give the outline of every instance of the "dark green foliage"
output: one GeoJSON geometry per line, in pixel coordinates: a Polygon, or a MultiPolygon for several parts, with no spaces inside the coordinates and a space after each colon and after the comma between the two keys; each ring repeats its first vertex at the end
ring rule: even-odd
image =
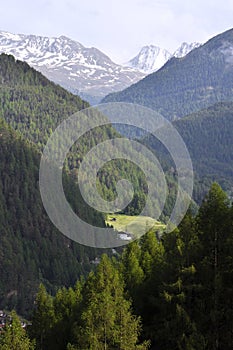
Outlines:
{"type": "Polygon", "coordinates": [[[183,58],[172,58],[158,71],[149,75],[139,82],[120,92],[111,94],[104,98],[103,102],[128,102],[135,103],[149,107],[157,111],[167,118],[171,120],[181,117],[211,105],[219,101],[232,101],[233,91],[233,76],[232,63],[227,52],[227,47],[233,44],[233,28],[215,37],[202,46],[192,51],[183,58]]]}
{"type": "Polygon", "coordinates": [[[30,67],[27,63],[19,61],[15,61],[14,57],[9,55],[1,54],[0,57],[0,117],[4,118],[13,128],[21,132],[24,137],[36,143],[42,148],[52,132],[64,119],[83,108],[87,108],[89,105],[78,97],[68,92],[64,89],[48,80],[40,73],[30,67]]]}
{"type": "Polygon", "coordinates": [[[170,233],[165,233],[159,242],[153,232],[146,234],[140,241],[134,242],[126,247],[119,261],[103,256],[95,273],[91,272],[86,280],[80,280],[73,289],[60,288],[55,297],[51,297],[41,285],[38,293],[30,330],[30,337],[35,339],[37,349],[44,350],[125,349],[148,349],[149,343],[143,340],[151,339],[150,349],[159,350],[169,349],[180,350],[231,350],[233,345],[233,288],[232,284],[233,272],[233,221],[232,209],[226,195],[215,182],[206,197],[196,217],[187,212],[179,227],[170,233]]]}
{"type": "Polygon", "coordinates": [[[177,230],[163,235],[162,241],[158,243],[151,237],[145,236],[137,249],[132,245],[127,247],[122,256],[124,274],[129,293],[133,300],[133,305],[136,313],[142,317],[143,326],[145,337],[152,340],[152,349],[202,350],[223,349],[231,349],[233,345],[233,326],[232,322],[233,312],[232,296],[233,292],[232,282],[233,260],[233,250],[232,209],[225,194],[217,184],[213,184],[210,191],[202,205],[196,218],[194,218],[188,213],[177,230]],[[133,266],[139,271],[138,276],[142,276],[139,280],[133,279],[134,273],[128,262],[130,257],[137,261],[133,266]]]}
{"type": "Polygon", "coordinates": [[[233,140],[233,102],[222,102],[213,106],[177,121],[173,124],[177,129],[182,137],[190,153],[191,158],[193,162],[195,171],[199,174],[200,177],[207,176],[212,177],[212,179],[225,181],[229,180],[233,181],[233,170],[232,166],[233,158],[231,147],[233,140]]]}
{"type": "Polygon", "coordinates": [[[199,324],[205,334],[207,339],[209,348],[216,349],[224,348],[229,350],[233,343],[232,332],[232,286],[229,291],[229,283],[232,278],[232,253],[229,254],[229,249],[232,249],[233,245],[232,219],[231,214],[232,208],[229,207],[229,200],[218,184],[213,184],[200,209],[197,219],[197,226],[199,234],[200,245],[200,255],[201,259],[197,263],[197,277],[200,282],[200,289],[196,296],[195,311],[197,317],[201,315],[199,324]],[[208,298],[204,297],[208,294],[208,298]]]}
{"type": "MultiPolygon", "coordinates": [[[[222,102],[210,107],[173,122],[174,127],[176,128],[183,139],[188,150],[192,161],[195,177],[193,199],[200,205],[212,182],[217,181],[232,197],[233,171],[233,157],[231,144],[233,144],[233,102],[222,102]]],[[[167,161],[167,169],[165,168],[167,176],[170,174],[169,179],[172,180],[171,175],[171,170],[174,166],[165,149],[155,138],[148,136],[142,140],[146,145],[154,150],[158,154],[158,158],[164,162],[167,161]]]]}
{"type": "MultiPolygon", "coordinates": [[[[68,117],[84,108],[88,108],[88,104],[82,100],[77,96],[73,95],[57,85],[51,82],[24,62],[16,61],[13,56],[2,54],[0,57],[0,116],[26,139],[31,141],[37,145],[40,150],[42,150],[47,140],[51,134],[60,123],[68,117]]],[[[118,161],[117,165],[111,164],[100,171],[99,175],[102,185],[100,189],[101,194],[108,200],[113,198],[116,194],[115,187],[116,181],[125,177],[134,183],[135,191],[134,205],[126,209],[127,213],[135,214],[141,209],[144,202],[147,188],[145,179],[136,166],[123,161],[118,161]],[[111,174],[106,179],[106,172],[111,174]],[[141,183],[143,189],[140,190],[141,183]]],[[[88,151],[97,144],[104,141],[116,137],[120,136],[109,124],[104,127],[100,128],[95,128],[81,137],[78,142],[74,144],[66,158],[64,166],[66,171],[70,173],[76,182],[78,169],[83,158],[88,151]]],[[[90,111],[85,114],[89,117],[94,118],[94,113],[90,111]]],[[[93,215],[97,217],[98,213],[93,211],[93,215]]]]}
{"type": "MultiPolygon", "coordinates": [[[[72,285],[80,275],[89,272],[92,268],[90,262],[100,253],[93,249],[84,247],[70,241],[57,231],[45,213],[40,197],[38,182],[40,154],[33,145],[25,142],[1,120],[0,125],[0,242],[0,277],[0,307],[15,308],[21,315],[30,312],[36,290],[40,281],[44,283],[50,291],[55,291],[58,286],[65,285],[72,285]]],[[[79,213],[84,219],[88,219],[100,226],[104,226],[104,221],[101,215],[96,216],[94,212],[83,206],[75,184],[65,176],[64,181],[65,191],[69,200],[75,211],[79,213]]]]}
{"type": "MultiPolygon", "coordinates": [[[[90,261],[100,254],[93,249],[84,248],[63,237],[52,225],[43,209],[38,188],[38,170],[40,155],[34,142],[41,148],[51,132],[67,115],[61,115],[86,106],[82,101],[51,83],[23,63],[17,62],[11,57],[3,55],[0,57],[2,116],[31,141],[25,141],[1,120],[0,127],[0,306],[17,309],[20,314],[27,314],[32,310],[33,300],[36,299],[32,319],[32,325],[29,329],[31,340],[35,339],[37,350],[53,350],[116,349],[127,350],[148,348],[147,338],[151,340],[151,349],[160,350],[231,350],[233,346],[233,209],[226,195],[217,184],[213,184],[196,217],[188,213],[178,228],[169,233],[164,233],[160,241],[151,231],[139,241],[127,246],[119,260],[111,259],[104,255],[96,271],[73,286],[79,275],[85,275],[92,269],[90,261]],[[41,111],[42,118],[29,119],[41,111]],[[65,101],[69,101],[69,108],[64,107],[65,101]],[[40,282],[39,293],[34,298],[40,282]]],[[[222,103],[183,120],[175,123],[190,150],[198,175],[206,176],[205,181],[196,187],[196,195],[199,199],[213,177],[226,177],[226,183],[232,183],[231,131],[232,103],[222,103]],[[228,164],[228,168],[220,169],[228,164]]],[[[103,216],[85,206],[74,182],[68,176],[66,170],[76,179],[78,165],[85,153],[100,140],[117,135],[113,129],[107,127],[101,137],[97,129],[85,136],[79,148],[76,144],[68,155],[63,179],[66,195],[74,210],[83,218],[99,226],[104,226],[103,216]]],[[[141,207],[147,190],[142,173],[136,179],[137,168],[128,163],[124,164],[117,160],[122,166],[121,170],[107,164],[99,173],[101,194],[108,199],[114,198],[117,179],[129,173],[129,179],[135,183],[136,191],[133,203],[126,209],[133,214],[141,207]],[[102,188],[101,182],[106,180],[109,169],[114,173],[102,188]],[[144,196],[140,197],[138,189],[142,186],[144,196]]],[[[14,328],[7,327],[5,332],[0,334],[0,349],[6,350],[12,348],[33,349],[33,345],[19,326],[19,321],[15,318],[14,328]]],[[[168,215],[176,193],[176,169],[164,159],[170,194],[166,206],[168,215]]],[[[221,36],[208,43],[201,52],[207,56],[205,63],[211,68],[211,52],[221,46],[221,36]]],[[[231,90],[231,78],[227,66],[223,76],[227,89],[231,90]]],[[[216,77],[207,70],[204,77],[213,84],[216,77]]],[[[220,52],[214,64],[221,68],[222,57],[220,52]]],[[[163,68],[179,65],[180,60],[173,60],[163,68]]],[[[188,56],[196,62],[197,49],[188,56]]],[[[232,41],[232,31],[225,33],[225,38],[232,41]]],[[[164,155],[159,147],[159,154],[164,155]]]]}
{"type": "MultiPolygon", "coordinates": [[[[226,196],[218,184],[213,184],[200,209],[198,214],[195,218],[188,212],[179,227],[170,233],[164,233],[161,241],[157,240],[154,233],[150,232],[142,238],[140,242],[134,242],[126,247],[118,263],[110,260],[104,255],[96,273],[91,273],[86,281],[80,284],[76,291],[60,290],[52,302],[56,306],[59,299],[61,308],[51,308],[55,311],[50,318],[50,324],[56,333],[56,318],[65,320],[69,314],[68,328],[63,328],[58,339],[64,339],[61,343],[56,343],[55,336],[51,337],[50,326],[47,327],[46,339],[51,341],[47,349],[88,349],[132,349],[136,348],[129,342],[137,340],[136,332],[138,321],[135,316],[130,315],[129,310],[131,299],[134,313],[142,318],[142,330],[141,339],[151,339],[151,349],[160,350],[168,349],[181,350],[209,350],[232,349],[233,343],[233,306],[232,302],[233,290],[232,284],[233,272],[233,234],[232,209],[226,196]],[[124,334],[120,330],[121,324],[124,325],[124,334]],[[118,339],[122,340],[121,346],[117,343],[118,339]],[[72,308],[80,312],[72,313],[72,308]],[[123,294],[124,284],[127,292],[123,294]],[[122,323],[118,322],[120,314],[122,323]],[[127,342],[122,341],[126,335],[127,342]]],[[[34,313],[43,316],[44,308],[39,312],[39,305],[34,313]]],[[[34,323],[32,329],[40,329],[34,323]]],[[[47,302],[52,298],[47,294],[47,302]]]]}

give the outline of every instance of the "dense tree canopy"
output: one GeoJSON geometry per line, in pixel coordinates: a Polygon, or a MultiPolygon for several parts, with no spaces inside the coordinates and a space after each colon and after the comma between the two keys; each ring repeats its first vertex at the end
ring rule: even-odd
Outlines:
{"type": "MultiPolygon", "coordinates": [[[[100,256],[101,251],[81,246],[65,238],[53,225],[46,214],[41,201],[38,182],[40,155],[35,146],[25,141],[1,120],[0,123],[0,242],[0,307],[15,308],[22,314],[29,314],[39,282],[43,282],[50,291],[55,291],[57,287],[63,285],[68,286],[74,284],[78,276],[87,274],[92,268],[91,261],[100,256]]],[[[77,187],[71,179],[64,174],[64,186],[68,199],[76,212],[84,219],[103,227],[105,224],[102,216],[84,205],[77,187]]]]}
{"type": "Polygon", "coordinates": [[[166,349],[183,350],[231,350],[233,345],[233,288],[232,284],[233,274],[233,224],[232,207],[220,186],[214,183],[195,217],[188,213],[178,228],[163,235],[161,240],[157,239],[154,233],[150,232],[139,240],[129,244],[124,250],[119,260],[110,259],[104,254],[96,272],[91,272],[86,280],[79,281],[74,289],[60,289],[53,299],[42,286],[38,292],[31,330],[31,337],[36,339],[38,348],[49,350],[58,349],[80,350],[89,349],[147,349],[162,350],[166,349]],[[49,323],[45,315],[49,315],[49,323]]]}

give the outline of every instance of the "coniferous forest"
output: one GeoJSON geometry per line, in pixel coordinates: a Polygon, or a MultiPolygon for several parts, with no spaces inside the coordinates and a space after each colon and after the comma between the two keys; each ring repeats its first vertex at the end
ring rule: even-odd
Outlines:
{"type": "MultiPolygon", "coordinates": [[[[174,127],[180,132],[192,157],[194,168],[194,185],[193,200],[188,211],[177,228],[158,232],[153,229],[123,248],[111,249],[100,249],[83,246],[68,239],[57,230],[48,217],[43,207],[39,189],[39,168],[41,153],[49,137],[58,125],[72,114],[89,106],[87,102],[51,82],[24,62],[16,61],[14,57],[2,54],[0,60],[0,310],[0,350],[196,350],[233,350],[233,211],[232,128],[233,104],[230,99],[209,106],[200,102],[200,106],[205,108],[173,122],[174,127]]],[[[97,127],[71,147],[64,164],[63,175],[64,192],[74,212],[88,223],[101,227],[106,227],[106,214],[100,213],[86,204],[79,190],[77,179],[80,164],[88,151],[99,142],[121,136],[109,123],[101,132],[97,127]]],[[[148,192],[145,177],[133,163],[116,159],[111,163],[107,163],[98,173],[97,186],[101,196],[108,200],[115,199],[118,179],[126,178],[134,185],[134,199],[120,214],[136,215],[141,212],[148,192]]],[[[147,135],[139,140],[155,152],[163,165],[168,189],[168,197],[160,219],[165,226],[175,202],[177,191],[177,173],[163,148],[153,139],[147,135]]],[[[167,66],[179,67],[177,75],[182,68],[182,62],[174,59],[167,66]]],[[[145,78],[142,84],[149,80],[151,89],[154,77],[145,78]]],[[[224,77],[232,88],[231,81],[226,70],[224,77]]],[[[184,112],[190,113],[195,111],[185,105],[184,112]]],[[[168,100],[166,111],[171,114],[170,104],[168,100]]],[[[208,59],[202,68],[207,73],[208,59]]],[[[141,94],[135,84],[136,93],[135,98],[141,94]]],[[[150,203],[150,211],[158,209],[150,203]]],[[[190,57],[196,57],[196,50],[190,57]]],[[[200,82],[203,73],[200,69],[200,82]]],[[[188,61],[184,60],[188,70],[188,61]]],[[[162,79],[163,71],[158,75],[162,79]]]]}
{"type": "Polygon", "coordinates": [[[135,241],[126,247],[120,257],[110,258],[104,253],[97,268],[85,278],[80,278],[73,287],[59,288],[54,296],[49,293],[41,283],[35,299],[31,323],[24,332],[18,325],[19,321],[16,315],[12,315],[13,321],[11,327],[7,327],[0,335],[0,349],[62,349],[125,349],[198,349],[232,349],[233,339],[233,261],[232,257],[233,245],[233,208],[219,185],[214,183],[195,217],[188,213],[178,228],[172,232],[164,234],[160,241],[153,232],[149,232],[139,241],[135,241]]]}

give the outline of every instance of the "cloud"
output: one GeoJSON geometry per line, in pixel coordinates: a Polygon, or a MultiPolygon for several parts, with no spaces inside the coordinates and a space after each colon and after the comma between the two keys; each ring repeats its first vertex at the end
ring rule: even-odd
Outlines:
{"type": "Polygon", "coordinates": [[[65,35],[77,40],[85,45],[98,47],[117,61],[125,61],[132,57],[144,45],[152,43],[173,51],[183,41],[199,41],[204,42],[212,36],[231,27],[233,14],[233,0],[227,0],[213,0],[197,0],[193,1],[177,0],[97,0],[60,0],[28,1],[9,0],[2,3],[0,11],[1,17],[1,29],[18,33],[27,33],[54,36],[65,35]]]}

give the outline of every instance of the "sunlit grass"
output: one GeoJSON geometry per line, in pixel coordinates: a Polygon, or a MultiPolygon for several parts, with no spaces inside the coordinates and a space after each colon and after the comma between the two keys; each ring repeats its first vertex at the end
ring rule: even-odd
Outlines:
{"type": "Polygon", "coordinates": [[[166,226],[162,223],[150,217],[144,216],[132,216],[121,214],[109,214],[107,218],[106,222],[108,225],[112,225],[117,231],[129,233],[134,235],[137,237],[139,237],[144,233],[152,229],[156,231],[157,230],[164,230],[166,226]]]}

